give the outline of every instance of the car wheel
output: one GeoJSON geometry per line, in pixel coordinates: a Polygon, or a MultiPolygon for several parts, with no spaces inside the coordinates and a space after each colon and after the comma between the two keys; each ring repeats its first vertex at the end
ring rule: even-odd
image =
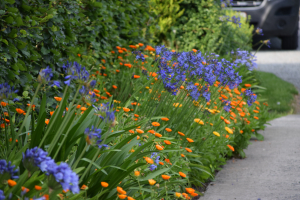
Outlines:
{"type": "Polygon", "coordinates": [[[282,41],[282,49],[291,50],[297,49],[298,45],[298,27],[295,32],[294,31],[293,35],[286,37],[281,37],[282,41]]]}

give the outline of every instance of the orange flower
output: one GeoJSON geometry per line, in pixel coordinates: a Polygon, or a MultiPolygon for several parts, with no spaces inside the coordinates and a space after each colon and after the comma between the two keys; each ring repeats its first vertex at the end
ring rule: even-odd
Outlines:
{"type": "Polygon", "coordinates": [[[156,127],[161,125],[157,122],[152,122],[152,125],[156,127]]]}
{"type": "Polygon", "coordinates": [[[164,163],[163,162],[159,162],[160,165],[164,165],[164,163]]]}
{"type": "Polygon", "coordinates": [[[199,195],[196,193],[191,193],[191,196],[195,197],[199,195]]]}
{"type": "Polygon", "coordinates": [[[189,148],[185,148],[185,149],[187,152],[191,152],[193,151],[189,148]]]}
{"type": "Polygon", "coordinates": [[[135,199],[129,196],[126,198],[129,200],[135,200],[135,199]]]}
{"type": "Polygon", "coordinates": [[[16,108],[16,110],[18,114],[22,114],[26,112],[25,111],[19,108],[16,108]]]}
{"type": "Polygon", "coordinates": [[[133,78],[137,79],[141,77],[139,75],[135,75],[134,74],[133,78]]]}
{"type": "Polygon", "coordinates": [[[181,198],[181,194],[177,192],[175,192],[175,196],[179,198],[180,196],[181,198]]]}
{"type": "Polygon", "coordinates": [[[86,111],[88,109],[85,107],[81,107],[81,111],[86,111]]]}
{"type": "Polygon", "coordinates": [[[148,130],[148,132],[152,133],[150,134],[155,134],[155,131],[153,130],[148,130]]]}
{"type": "Polygon", "coordinates": [[[55,100],[59,102],[63,99],[60,97],[54,97],[55,100]]]}
{"type": "Polygon", "coordinates": [[[129,112],[131,110],[129,108],[123,107],[123,111],[125,112],[129,112]]]}
{"type": "Polygon", "coordinates": [[[0,126],[0,127],[4,129],[5,128],[5,124],[3,122],[0,126]]]}
{"type": "Polygon", "coordinates": [[[157,150],[163,150],[163,147],[159,145],[157,145],[155,146],[157,150]]]}
{"type": "Polygon", "coordinates": [[[170,145],[172,143],[168,140],[164,140],[164,142],[166,145],[170,145]]]}
{"type": "Polygon", "coordinates": [[[230,146],[232,145],[226,145],[233,151],[234,151],[234,147],[230,146]]]}
{"type": "Polygon", "coordinates": [[[41,191],[42,187],[37,185],[35,185],[35,189],[39,191],[40,189],[41,191]]]}
{"type": "Polygon", "coordinates": [[[168,180],[172,177],[171,176],[165,175],[161,175],[164,180],[168,180]]]}
{"type": "Polygon", "coordinates": [[[230,121],[226,119],[224,119],[224,121],[226,124],[230,124],[230,121]]]}
{"type": "Polygon", "coordinates": [[[155,136],[160,138],[161,136],[162,138],[162,135],[158,133],[155,133],[155,136]]]}
{"type": "Polygon", "coordinates": [[[126,194],[126,190],[125,192],[121,187],[117,187],[117,192],[121,194],[125,194],[124,195],[126,194]]]}
{"type": "Polygon", "coordinates": [[[169,128],[164,129],[168,132],[171,132],[173,130],[169,128]]]}
{"type": "Polygon", "coordinates": [[[54,112],[55,111],[50,111],[50,116],[52,116],[54,112]]]}
{"type": "Polygon", "coordinates": [[[110,185],[106,182],[101,182],[101,186],[105,188],[109,186],[110,185]]]}
{"type": "MultiPolygon", "coordinates": [[[[34,111],[36,106],[35,107],[34,103],[31,107],[33,108],[34,111]]],[[[27,106],[30,106],[30,104],[27,104],[27,106]]]]}
{"type": "Polygon", "coordinates": [[[189,138],[186,138],[189,143],[195,142],[191,139],[189,138]]]}
{"type": "Polygon", "coordinates": [[[169,121],[169,119],[167,118],[161,118],[161,120],[165,121],[169,121]]]}
{"type": "Polygon", "coordinates": [[[185,157],[185,155],[183,154],[181,154],[181,157],[185,157]]]}
{"type": "Polygon", "coordinates": [[[148,180],[148,181],[150,185],[153,185],[157,182],[155,180],[151,179],[148,180]]]}
{"type": "Polygon", "coordinates": [[[139,43],[137,44],[141,47],[145,45],[143,43],[139,43]]]}
{"type": "Polygon", "coordinates": [[[184,133],[178,131],[178,134],[182,136],[186,136],[185,135],[184,133]]]}
{"type": "Polygon", "coordinates": [[[147,163],[152,164],[154,163],[152,159],[148,157],[143,158],[145,159],[147,163]]]}
{"type": "Polygon", "coordinates": [[[117,73],[121,72],[119,71],[121,70],[116,70],[117,73]]]}
{"type": "Polygon", "coordinates": [[[251,84],[244,84],[245,87],[251,87],[251,84]]]}
{"type": "Polygon", "coordinates": [[[186,177],[186,174],[182,173],[184,172],[179,172],[179,175],[184,178],[186,177]]]}
{"type": "Polygon", "coordinates": [[[139,115],[138,114],[134,114],[135,117],[139,117],[139,115]]]}
{"type": "Polygon", "coordinates": [[[186,192],[190,194],[195,192],[196,191],[192,188],[186,188],[186,192]]]}
{"type": "Polygon", "coordinates": [[[83,184],[81,188],[80,189],[84,190],[89,187],[87,187],[87,186],[83,184]]]}
{"type": "Polygon", "coordinates": [[[229,138],[229,135],[224,136],[227,138],[229,138]]]}
{"type": "Polygon", "coordinates": [[[119,53],[123,53],[123,50],[118,50],[119,53]]]}
{"type": "Polygon", "coordinates": [[[140,171],[136,171],[135,170],[134,175],[138,177],[139,175],[140,177],[140,171]]]}
{"type": "Polygon", "coordinates": [[[130,133],[134,134],[134,131],[133,130],[129,130],[130,133]]]}
{"type": "Polygon", "coordinates": [[[133,67],[132,66],[131,64],[127,63],[123,65],[126,66],[129,68],[133,67]]]}
{"type": "Polygon", "coordinates": [[[10,179],[7,181],[7,182],[9,186],[13,187],[14,186],[17,184],[16,182],[10,179]]]}
{"type": "Polygon", "coordinates": [[[136,129],[137,133],[141,134],[145,132],[144,131],[140,129],[136,129]]]}
{"type": "Polygon", "coordinates": [[[1,102],[1,106],[5,107],[9,104],[8,103],[4,102],[1,102]]]}
{"type": "MultiPolygon", "coordinates": [[[[125,199],[127,196],[128,195],[122,194],[118,194],[118,197],[121,199],[125,199]]],[[[120,51],[120,50],[119,49],[119,51],[120,51]]]]}
{"type": "Polygon", "coordinates": [[[243,132],[243,130],[240,130],[241,135],[243,132]]]}
{"type": "Polygon", "coordinates": [[[78,57],[81,57],[81,54],[77,54],[78,57]]]}
{"type": "Polygon", "coordinates": [[[50,121],[49,119],[45,119],[45,124],[47,124],[48,125],[50,121]]]}

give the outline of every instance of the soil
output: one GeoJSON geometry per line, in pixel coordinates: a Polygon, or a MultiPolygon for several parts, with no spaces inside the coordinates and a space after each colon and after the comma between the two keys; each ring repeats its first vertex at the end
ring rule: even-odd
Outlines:
{"type": "Polygon", "coordinates": [[[292,105],[294,109],[293,114],[300,114],[300,92],[297,96],[296,94],[293,102],[292,105]]]}

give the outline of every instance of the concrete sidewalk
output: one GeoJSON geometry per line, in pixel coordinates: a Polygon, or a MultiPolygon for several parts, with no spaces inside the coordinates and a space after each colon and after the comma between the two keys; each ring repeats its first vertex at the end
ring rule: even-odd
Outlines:
{"type": "Polygon", "coordinates": [[[214,182],[209,185],[205,194],[200,200],[286,200],[300,200],[300,115],[291,115],[272,120],[270,125],[263,131],[260,133],[265,136],[265,141],[251,141],[252,143],[245,152],[247,157],[241,160],[240,159],[228,160],[226,165],[224,167],[217,175],[214,182]]]}

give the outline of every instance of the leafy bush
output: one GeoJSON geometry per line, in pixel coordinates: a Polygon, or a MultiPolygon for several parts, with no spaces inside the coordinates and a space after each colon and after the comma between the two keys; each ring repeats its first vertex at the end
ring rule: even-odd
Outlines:
{"type": "MultiPolygon", "coordinates": [[[[110,50],[117,45],[126,45],[143,41],[143,38],[148,37],[147,22],[149,18],[148,11],[148,1],[142,1],[138,0],[130,1],[94,1],[90,0],[78,1],[69,0],[63,1],[34,0],[29,1],[4,0],[0,2],[0,17],[1,21],[0,44],[0,69],[1,79],[15,85],[16,83],[24,86],[32,81],[32,78],[36,76],[41,69],[49,66],[53,69],[58,69],[62,64],[68,60],[84,63],[86,67],[93,67],[98,66],[101,62],[101,58],[105,58],[110,50]]],[[[57,76],[61,71],[56,71],[57,76]]]]}
{"type": "MultiPolygon", "coordinates": [[[[163,42],[170,47],[185,51],[189,51],[191,49],[197,49],[206,52],[214,52],[223,55],[232,50],[236,50],[238,48],[245,50],[251,50],[251,43],[253,28],[249,24],[245,18],[235,11],[226,9],[221,9],[221,4],[216,3],[214,0],[201,1],[193,0],[184,0],[179,3],[180,8],[175,11],[180,10],[181,17],[178,18],[174,10],[169,16],[160,15],[160,21],[168,20],[171,21],[176,21],[171,25],[164,23],[158,24],[163,32],[155,36],[159,38],[158,43],[163,42]]],[[[158,8],[155,11],[159,13],[158,8]]],[[[156,4],[160,5],[160,2],[156,4]]]]}

